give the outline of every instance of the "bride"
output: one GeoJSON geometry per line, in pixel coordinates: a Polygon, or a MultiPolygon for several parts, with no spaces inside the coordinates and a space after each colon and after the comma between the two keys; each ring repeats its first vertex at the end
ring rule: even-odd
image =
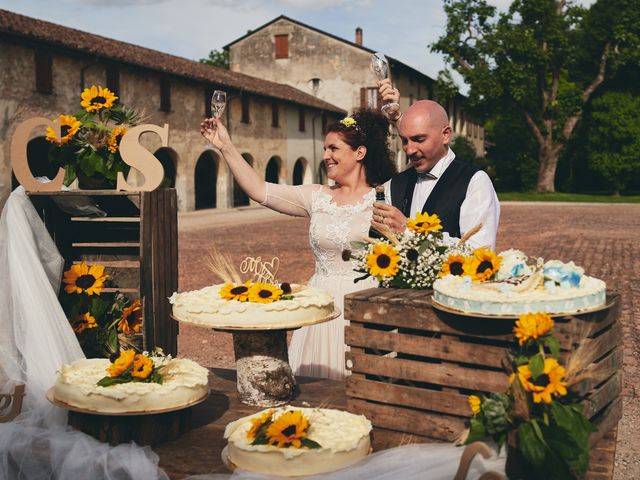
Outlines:
{"type": "MultiPolygon", "coordinates": [[[[387,140],[389,124],[384,117],[371,111],[364,110],[329,125],[326,130],[323,158],[329,179],[333,181],[333,186],[315,184],[292,186],[268,183],[245,161],[231,141],[226,129],[216,118],[208,119],[201,123],[201,134],[220,151],[241,188],[254,200],[276,211],[295,216],[310,217],[309,239],[315,259],[315,272],[308,284],[324,289],[333,295],[337,306],[342,312],[344,295],[354,291],[377,286],[371,278],[355,284],[354,279],[361,274],[354,272],[350,261],[342,260],[342,251],[349,248],[350,242],[367,236],[370,227],[375,193],[374,186],[383,184],[397,172],[390,156],[387,140]]],[[[289,350],[290,363],[296,375],[341,379],[345,376],[344,316],[328,322],[295,330],[289,350]]]]}

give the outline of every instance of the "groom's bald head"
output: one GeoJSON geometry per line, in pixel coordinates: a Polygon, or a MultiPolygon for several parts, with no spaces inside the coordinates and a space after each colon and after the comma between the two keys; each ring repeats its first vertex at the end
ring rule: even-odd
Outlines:
{"type": "Polygon", "coordinates": [[[448,146],[452,133],[447,114],[444,108],[436,102],[429,100],[421,100],[410,106],[400,119],[398,129],[407,158],[418,172],[425,172],[429,170],[442,158],[447,154],[448,146]]]}

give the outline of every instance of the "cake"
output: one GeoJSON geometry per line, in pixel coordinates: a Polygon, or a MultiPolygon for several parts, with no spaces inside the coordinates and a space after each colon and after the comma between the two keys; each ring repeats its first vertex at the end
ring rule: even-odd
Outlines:
{"type": "Polygon", "coordinates": [[[297,476],[311,475],[329,472],[345,467],[368,455],[371,449],[370,440],[371,423],[364,416],[333,409],[305,408],[296,408],[288,406],[277,409],[264,410],[256,414],[242,418],[227,425],[224,436],[229,441],[226,450],[227,460],[237,467],[246,470],[270,475],[297,476]],[[292,436],[270,436],[274,431],[278,432],[282,431],[292,436]],[[297,417],[298,421],[291,422],[295,426],[289,426],[287,422],[297,417]],[[292,437],[296,437],[302,445],[296,446],[296,440],[292,437]],[[286,443],[287,439],[291,440],[292,444],[286,443]]]}
{"type": "MultiPolygon", "coordinates": [[[[463,274],[459,275],[448,274],[434,282],[433,289],[433,302],[464,313],[514,316],[527,313],[544,312],[551,314],[569,314],[596,308],[604,305],[606,298],[606,283],[596,278],[584,275],[584,270],[572,262],[566,263],[555,260],[545,262],[541,259],[530,265],[525,254],[517,250],[508,250],[498,255],[500,266],[490,278],[484,281],[475,281],[471,276],[463,274]]],[[[459,267],[456,272],[462,272],[459,267]]]]}
{"type": "Polygon", "coordinates": [[[269,303],[260,303],[224,298],[220,293],[229,285],[219,284],[192,291],[180,293],[174,293],[169,300],[173,307],[173,316],[178,320],[198,325],[216,328],[239,328],[248,327],[269,329],[270,328],[285,328],[289,326],[301,326],[305,324],[313,324],[332,315],[334,311],[334,304],[332,296],[323,290],[313,287],[301,285],[291,285],[291,291],[276,301],[269,303]]]}
{"type": "Polygon", "coordinates": [[[162,383],[146,382],[136,382],[122,383],[106,386],[100,386],[96,384],[107,375],[107,369],[111,364],[109,359],[83,359],[64,365],[59,369],[57,381],[53,389],[53,395],[55,399],[66,404],[83,410],[116,414],[155,411],[176,408],[194,403],[208,394],[208,370],[191,360],[185,359],[170,358],[157,370],[162,377],[162,383]]]}

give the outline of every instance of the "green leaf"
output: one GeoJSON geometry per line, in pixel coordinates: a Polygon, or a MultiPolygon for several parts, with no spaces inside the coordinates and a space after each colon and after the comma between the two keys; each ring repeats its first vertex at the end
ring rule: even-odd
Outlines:
{"type": "Polygon", "coordinates": [[[539,375],[543,372],[544,368],[544,359],[542,354],[538,353],[530,358],[528,366],[532,376],[532,380],[536,380],[539,375]]]}
{"type": "Polygon", "coordinates": [[[64,177],[63,182],[65,186],[69,186],[76,178],[76,172],[74,166],[70,165],[66,165],[64,168],[65,172],[65,176],[64,177]]]}
{"type": "Polygon", "coordinates": [[[546,336],[543,340],[544,344],[548,347],[552,357],[556,358],[559,356],[560,350],[560,344],[559,340],[555,337],[551,336],[546,336]]]}
{"type": "Polygon", "coordinates": [[[476,415],[470,419],[470,429],[468,437],[465,443],[468,444],[478,441],[484,440],[487,436],[486,430],[484,425],[482,421],[481,415],[476,415]]]}
{"type": "Polygon", "coordinates": [[[547,453],[547,448],[540,440],[531,423],[523,423],[517,428],[518,436],[518,448],[528,462],[534,467],[539,468],[544,465],[545,460],[547,453]]]}
{"type": "Polygon", "coordinates": [[[367,242],[357,241],[351,241],[350,244],[352,250],[363,250],[367,248],[369,244],[367,242]]]}
{"type": "Polygon", "coordinates": [[[315,449],[322,448],[320,444],[308,438],[304,438],[302,439],[301,440],[301,445],[307,448],[311,449],[315,449]]]}
{"type": "Polygon", "coordinates": [[[114,377],[106,376],[97,382],[97,385],[105,387],[118,384],[129,383],[130,381],[131,380],[123,377],[114,377]]]}
{"type": "Polygon", "coordinates": [[[117,331],[113,329],[109,331],[107,341],[107,348],[112,352],[116,352],[118,349],[118,340],[117,331]]]}

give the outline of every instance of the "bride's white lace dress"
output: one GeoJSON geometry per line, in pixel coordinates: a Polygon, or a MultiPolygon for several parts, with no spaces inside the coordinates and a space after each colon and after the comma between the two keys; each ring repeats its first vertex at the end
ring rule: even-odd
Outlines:
{"type": "MultiPolygon", "coordinates": [[[[315,272],[308,284],[328,291],[333,295],[336,306],[343,312],[344,295],[356,291],[376,286],[377,282],[372,277],[354,284],[354,279],[363,275],[354,271],[352,262],[342,260],[342,251],[350,246],[350,241],[359,240],[368,235],[372,213],[372,206],[375,200],[375,190],[371,189],[357,204],[338,205],[334,201],[329,187],[320,185],[289,186],[285,185],[267,184],[266,200],[263,204],[275,210],[292,215],[310,217],[309,239],[315,259],[315,272]]],[[[337,319],[294,331],[289,350],[289,360],[295,374],[308,376],[338,379],[342,379],[346,373],[345,362],[344,328],[346,323],[342,314],[337,319]]]]}

